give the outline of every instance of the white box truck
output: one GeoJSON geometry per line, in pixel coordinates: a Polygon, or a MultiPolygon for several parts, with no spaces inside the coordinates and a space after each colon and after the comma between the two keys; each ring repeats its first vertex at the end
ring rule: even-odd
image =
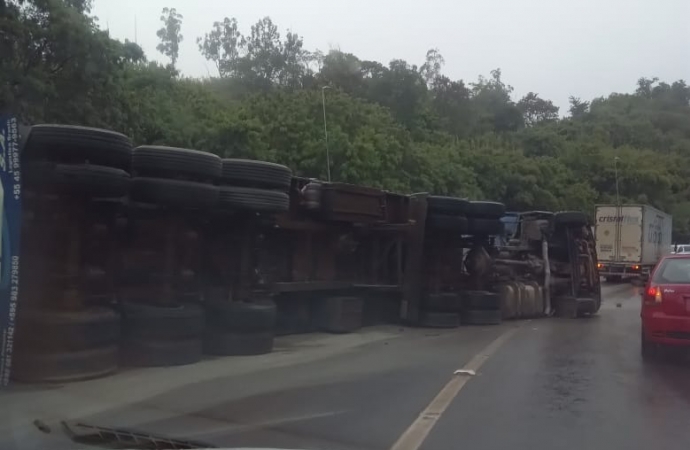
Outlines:
{"type": "Polygon", "coordinates": [[[633,204],[623,205],[597,205],[595,215],[595,234],[599,273],[609,281],[618,281],[625,278],[639,278],[646,280],[660,258],[670,253],[672,238],[672,219],[670,215],[648,205],[633,204]]]}

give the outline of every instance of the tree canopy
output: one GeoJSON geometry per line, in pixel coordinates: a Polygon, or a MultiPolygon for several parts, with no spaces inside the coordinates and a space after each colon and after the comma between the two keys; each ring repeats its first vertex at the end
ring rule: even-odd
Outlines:
{"type": "Polygon", "coordinates": [[[209,32],[195,37],[201,54],[216,65],[217,77],[198,79],[181,76],[175,69],[184,28],[183,15],[174,9],[163,9],[158,49],[171,60],[168,66],[149,61],[136,43],[116,41],[96,25],[89,0],[0,0],[0,111],[14,113],[27,123],[65,123],[109,128],[128,134],[136,144],[162,144],[191,147],[229,157],[257,158],[289,165],[299,176],[326,177],[323,106],[325,98],[333,180],[370,185],[406,193],[422,191],[505,202],[510,210],[548,209],[552,210],[579,209],[592,212],[595,203],[615,201],[616,168],[622,202],[644,202],[673,213],[676,239],[690,239],[690,87],[683,80],[667,81],[642,76],[628,94],[614,93],[587,101],[571,96],[568,111],[563,111],[535,91],[517,99],[498,68],[476,80],[458,80],[443,74],[444,59],[439,49],[430,49],[417,63],[396,59],[386,63],[366,60],[337,49],[325,53],[304,49],[302,37],[290,29],[284,32],[268,17],[260,19],[244,36],[236,19],[229,17],[209,25],[209,32]]]}

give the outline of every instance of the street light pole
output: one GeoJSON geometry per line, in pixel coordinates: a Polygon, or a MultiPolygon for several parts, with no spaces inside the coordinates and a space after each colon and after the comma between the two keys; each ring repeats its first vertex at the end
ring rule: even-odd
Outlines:
{"type": "Polygon", "coordinates": [[[330,162],[329,148],[328,141],[327,123],[326,116],[325,91],[325,90],[330,88],[330,86],[322,86],[322,101],[323,111],[324,131],[326,151],[327,173],[327,179],[329,183],[331,181],[330,162]]]}
{"type": "Polygon", "coordinates": [[[616,197],[616,203],[619,208],[620,208],[619,186],[618,179],[618,175],[617,164],[620,158],[617,155],[614,159],[614,167],[615,177],[616,197]]]}
{"type": "Polygon", "coordinates": [[[614,156],[614,173],[615,177],[616,197],[616,213],[615,232],[616,244],[614,253],[614,257],[617,261],[620,256],[621,239],[622,223],[622,210],[620,202],[619,191],[618,175],[617,164],[620,158],[618,156],[614,156]]]}

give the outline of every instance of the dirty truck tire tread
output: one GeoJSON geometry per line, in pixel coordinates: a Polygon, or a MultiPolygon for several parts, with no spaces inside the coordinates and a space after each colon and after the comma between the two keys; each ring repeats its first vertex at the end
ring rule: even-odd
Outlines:
{"type": "Polygon", "coordinates": [[[287,192],[290,188],[292,177],[292,172],[288,167],[278,164],[263,161],[240,159],[222,159],[221,183],[237,186],[277,189],[287,192]]]}
{"type": "Polygon", "coordinates": [[[424,301],[424,307],[427,311],[434,312],[441,312],[460,313],[462,306],[460,295],[457,293],[439,293],[437,294],[426,294],[424,301]]]}
{"type": "Polygon", "coordinates": [[[460,324],[460,315],[456,313],[440,312],[427,312],[422,313],[420,320],[420,324],[422,327],[435,328],[457,328],[460,324]]]}
{"type": "Polygon", "coordinates": [[[428,213],[437,213],[453,215],[456,214],[466,214],[468,210],[470,202],[465,199],[455,197],[443,196],[428,196],[427,201],[428,213]]]}
{"type": "Polygon", "coordinates": [[[284,212],[289,209],[289,198],[287,194],[283,192],[262,189],[242,187],[222,186],[219,189],[218,205],[221,210],[241,210],[268,213],[275,213],[284,212]]]}
{"type": "Polygon", "coordinates": [[[498,219],[479,218],[473,217],[468,219],[468,228],[467,233],[473,235],[479,235],[483,236],[494,235],[502,235],[504,232],[505,226],[503,222],[498,219]]]}
{"type": "Polygon", "coordinates": [[[463,294],[463,305],[466,310],[501,310],[501,300],[499,294],[485,291],[468,291],[463,294]]]}
{"type": "Polygon", "coordinates": [[[123,365],[139,367],[151,367],[174,366],[192,364],[201,360],[202,356],[202,337],[193,339],[177,340],[162,340],[164,341],[136,339],[123,341],[121,351],[121,360],[123,365]]]}
{"type": "Polygon", "coordinates": [[[466,232],[468,227],[468,219],[464,216],[433,213],[427,216],[427,229],[433,230],[454,231],[460,233],[466,232]]]}
{"type": "Polygon", "coordinates": [[[216,154],[189,149],[160,146],[139,146],[132,151],[132,173],[136,176],[150,176],[168,178],[187,178],[198,180],[215,181],[220,178],[222,167],[221,159],[216,154]]]}
{"type": "Polygon", "coordinates": [[[584,226],[588,224],[589,220],[588,216],[584,213],[579,211],[563,211],[561,212],[556,212],[553,217],[553,222],[557,225],[584,226]]]}
{"type": "Polygon", "coordinates": [[[112,309],[103,307],[93,307],[78,311],[30,310],[21,312],[19,323],[17,328],[16,341],[18,347],[30,352],[35,350],[42,353],[53,352],[69,352],[95,349],[114,345],[118,343],[121,333],[121,315],[112,309]]]}
{"type": "Polygon", "coordinates": [[[270,331],[274,329],[276,325],[277,315],[276,304],[272,301],[263,301],[250,303],[242,302],[206,302],[205,306],[206,310],[207,323],[211,327],[229,332],[247,332],[245,333],[270,331]]]}
{"type": "Polygon", "coordinates": [[[189,181],[154,178],[138,177],[131,179],[130,190],[131,201],[180,209],[211,210],[216,204],[218,197],[218,188],[211,184],[189,181]]]}
{"type": "Polygon", "coordinates": [[[501,323],[502,319],[502,313],[500,309],[495,310],[467,310],[464,314],[463,321],[468,324],[475,325],[497,325],[501,323]]]}
{"type": "Polygon", "coordinates": [[[78,126],[47,124],[41,124],[32,126],[27,138],[22,157],[24,161],[49,161],[65,163],[88,163],[122,169],[129,170],[130,166],[132,147],[130,139],[123,134],[108,130],[78,126]]]}
{"type": "Polygon", "coordinates": [[[274,343],[274,336],[273,332],[244,333],[233,333],[224,331],[209,327],[206,331],[204,337],[204,353],[217,356],[242,356],[266,354],[272,351],[274,343]]]}
{"type": "Polygon", "coordinates": [[[123,317],[123,334],[126,339],[139,340],[143,339],[160,340],[173,340],[194,338],[202,335],[204,326],[204,315],[201,307],[193,304],[181,304],[171,307],[154,306],[140,303],[122,303],[123,317]]]}
{"type": "Polygon", "coordinates": [[[13,358],[12,373],[12,379],[23,382],[53,382],[57,383],[90,379],[108,375],[116,371],[118,367],[118,347],[114,345],[107,347],[89,350],[60,353],[47,353],[17,352],[13,358]]]}
{"type": "Polygon", "coordinates": [[[503,203],[487,201],[471,201],[469,205],[467,215],[474,218],[499,219],[505,214],[506,208],[503,203]]]}
{"type": "Polygon", "coordinates": [[[117,198],[127,195],[130,181],[130,175],[122,169],[88,164],[57,164],[49,162],[33,162],[25,164],[22,168],[25,186],[67,194],[86,195],[96,198],[117,198]]]}

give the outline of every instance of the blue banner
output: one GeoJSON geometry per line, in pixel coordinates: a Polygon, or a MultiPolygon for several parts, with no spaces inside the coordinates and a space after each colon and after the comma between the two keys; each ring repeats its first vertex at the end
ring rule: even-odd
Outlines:
{"type": "Polygon", "coordinates": [[[2,216],[0,220],[0,332],[1,339],[0,356],[0,387],[9,384],[14,344],[15,325],[19,292],[19,284],[21,213],[21,181],[19,144],[20,140],[18,122],[15,117],[0,117],[0,212],[2,216]]]}

